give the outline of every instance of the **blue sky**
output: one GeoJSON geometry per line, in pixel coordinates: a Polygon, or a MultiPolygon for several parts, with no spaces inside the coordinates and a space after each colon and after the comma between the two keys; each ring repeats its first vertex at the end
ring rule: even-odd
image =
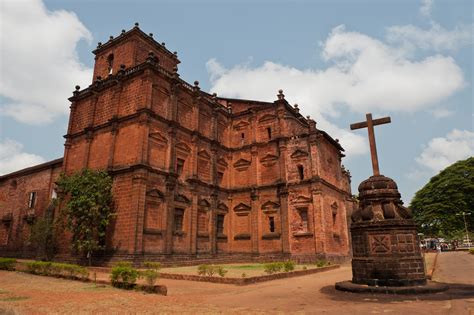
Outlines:
{"type": "Polygon", "coordinates": [[[365,112],[372,112],[375,118],[390,115],[393,123],[375,127],[381,173],[397,181],[404,201],[409,201],[415,192],[444,167],[458,160],[474,155],[473,110],[473,4],[468,1],[231,1],[72,1],[7,0],[1,2],[0,109],[0,174],[62,156],[69,109],[68,97],[77,83],[86,88],[92,79],[93,51],[99,41],[105,42],[112,35],[117,36],[122,29],[130,29],[136,21],[144,31],[154,33],[154,38],[172,51],[179,51],[181,77],[189,82],[198,80],[202,89],[226,96],[259,99],[271,101],[276,99],[277,90],[282,88],[290,104],[298,103],[302,113],[315,119],[319,127],[340,140],[347,152],[343,162],[353,175],[353,193],[357,192],[357,185],[371,174],[366,130],[350,131],[348,125],[365,119],[365,112]]]}

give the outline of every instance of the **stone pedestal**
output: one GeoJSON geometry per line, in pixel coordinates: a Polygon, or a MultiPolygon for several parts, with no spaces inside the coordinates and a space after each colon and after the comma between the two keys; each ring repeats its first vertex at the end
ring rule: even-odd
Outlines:
{"type": "Polygon", "coordinates": [[[359,186],[359,206],[352,216],[351,232],[353,257],[352,262],[352,269],[353,275],[352,282],[348,281],[337,283],[335,289],[354,292],[407,293],[421,293],[436,292],[448,289],[446,285],[427,284],[425,273],[424,261],[421,252],[415,223],[412,219],[411,211],[403,206],[396,183],[391,179],[382,175],[376,175],[362,182],[359,186]]]}
{"type": "Polygon", "coordinates": [[[351,228],[353,252],[352,266],[353,274],[352,282],[356,284],[365,284],[371,286],[400,286],[421,285],[426,284],[425,270],[423,258],[420,249],[416,228],[416,224],[411,220],[387,220],[378,222],[365,222],[353,223],[351,228]]]}

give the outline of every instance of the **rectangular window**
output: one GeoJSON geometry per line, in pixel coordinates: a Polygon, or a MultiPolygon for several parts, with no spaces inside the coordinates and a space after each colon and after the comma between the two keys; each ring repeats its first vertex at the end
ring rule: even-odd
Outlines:
{"type": "Polygon", "coordinates": [[[176,172],[178,176],[181,176],[182,172],[183,174],[184,165],[185,161],[183,159],[179,159],[178,157],[176,164],[176,172]]]}
{"type": "Polygon", "coordinates": [[[335,213],[332,214],[333,223],[333,227],[337,226],[336,225],[337,218],[337,214],[335,213]]]}
{"type": "Polygon", "coordinates": [[[217,180],[218,184],[221,184],[223,179],[224,173],[222,172],[217,172],[217,180]]]}
{"type": "Polygon", "coordinates": [[[274,217],[269,217],[269,228],[270,232],[275,232],[275,224],[274,217]]]}
{"type": "Polygon", "coordinates": [[[309,231],[308,226],[308,213],[307,209],[298,209],[301,221],[301,223],[303,231],[309,231]]]}
{"type": "Polygon", "coordinates": [[[29,195],[28,206],[29,208],[33,208],[35,207],[36,199],[36,192],[30,192],[29,195]]]}
{"type": "Polygon", "coordinates": [[[184,213],[184,209],[177,209],[179,208],[175,209],[174,220],[174,230],[175,232],[179,232],[183,231],[183,225],[184,213]]]}
{"type": "Polygon", "coordinates": [[[272,132],[270,127],[267,128],[268,139],[271,139],[272,137],[272,132]]]}
{"type": "Polygon", "coordinates": [[[302,165],[298,165],[297,167],[298,169],[299,179],[302,180],[304,179],[304,167],[302,165]]]}
{"type": "Polygon", "coordinates": [[[224,218],[225,216],[221,214],[219,214],[218,216],[217,214],[217,219],[216,224],[217,224],[216,228],[218,236],[219,235],[223,235],[224,233],[224,218]]]}

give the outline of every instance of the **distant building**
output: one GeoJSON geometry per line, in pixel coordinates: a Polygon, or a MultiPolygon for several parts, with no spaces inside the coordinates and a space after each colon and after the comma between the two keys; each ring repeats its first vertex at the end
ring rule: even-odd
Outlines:
{"type": "MultiPolygon", "coordinates": [[[[178,57],[141,30],[137,26],[98,46],[95,52],[94,82],[82,91],[78,86],[71,99],[71,109],[63,158],[0,177],[0,255],[28,256],[32,253],[27,244],[30,227],[36,218],[43,215],[54,194],[54,183],[61,171],[70,174],[84,168],[107,169],[114,179],[113,192],[117,216],[108,231],[107,250],[101,257],[105,259],[134,259],[183,260],[201,259],[240,260],[273,258],[278,259],[290,258],[301,261],[310,261],[322,258],[337,259],[346,257],[349,252],[346,214],[353,208],[350,186],[350,175],[341,164],[343,147],[325,132],[316,128],[316,121],[301,115],[298,108],[289,104],[280,90],[275,102],[265,102],[217,97],[201,91],[197,82],[191,85],[180,79],[177,71],[178,57]]],[[[60,243],[59,257],[71,255],[68,235],[60,243]]]]}

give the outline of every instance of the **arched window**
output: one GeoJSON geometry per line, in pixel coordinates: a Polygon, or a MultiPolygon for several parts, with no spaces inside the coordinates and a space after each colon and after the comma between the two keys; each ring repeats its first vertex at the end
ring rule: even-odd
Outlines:
{"type": "Polygon", "coordinates": [[[298,169],[299,179],[302,180],[304,179],[304,167],[302,165],[298,165],[297,167],[298,169]]]}
{"type": "Polygon", "coordinates": [[[108,72],[109,75],[112,75],[113,73],[113,66],[114,56],[113,54],[109,54],[107,58],[108,72]]]}

